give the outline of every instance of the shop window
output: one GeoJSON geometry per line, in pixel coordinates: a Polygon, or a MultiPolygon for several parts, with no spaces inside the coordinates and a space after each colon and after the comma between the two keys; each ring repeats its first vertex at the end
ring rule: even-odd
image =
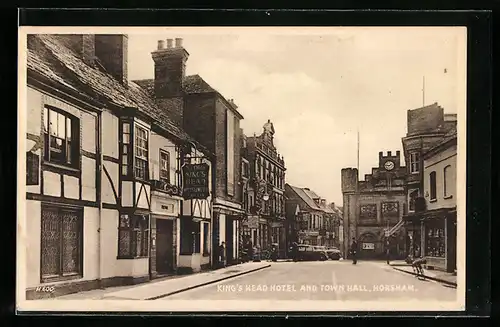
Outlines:
{"type": "Polygon", "coordinates": [[[166,183],[170,183],[170,156],[169,152],[160,149],[160,180],[166,183]]]}
{"type": "Polygon", "coordinates": [[[426,243],[426,250],[425,255],[433,257],[445,257],[445,239],[444,228],[440,227],[436,228],[427,228],[426,243]]]}
{"type": "Polygon", "coordinates": [[[204,241],[203,248],[203,255],[208,256],[210,253],[210,240],[209,223],[203,223],[203,237],[204,241]]]}
{"type": "Polygon", "coordinates": [[[429,178],[430,200],[436,200],[436,172],[434,171],[430,173],[429,178]]]}
{"type": "Polygon", "coordinates": [[[149,248],[149,218],[145,215],[134,215],[120,214],[119,231],[118,258],[147,257],[149,248]]]}
{"type": "Polygon", "coordinates": [[[44,107],[44,158],[46,161],[76,168],[79,166],[79,157],[80,153],[79,138],[80,131],[79,124],[79,119],[63,111],[50,107],[44,107]]]}
{"type": "Polygon", "coordinates": [[[82,276],[83,266],[83,212],[79,209],[72,209],[54,206],[42,206],[41,229],[41,278],[43,283],[55,279],[59,279],[70,278],[74,276],[82,276]]]}

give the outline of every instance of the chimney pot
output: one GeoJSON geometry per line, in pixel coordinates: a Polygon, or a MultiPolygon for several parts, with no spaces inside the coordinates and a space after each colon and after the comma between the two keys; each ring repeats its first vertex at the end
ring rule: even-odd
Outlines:
{"type": "Polygon", "coordinates": [[[182,47],[182,43],[183,39],[181,38],[176,38],[175,41],[175,47],[182,47]]]}
{"type": "Polygon", "coordinates": [[[167,48],[172,48],[173,44],[173,39],[167,39],[167,48]]]}
{"type": "Polygon", "coordinates": [[[165,42],[162,40],[158,40],[158,45],[157,49],[160,50],[164,49],[165,47],[165,42]]]}

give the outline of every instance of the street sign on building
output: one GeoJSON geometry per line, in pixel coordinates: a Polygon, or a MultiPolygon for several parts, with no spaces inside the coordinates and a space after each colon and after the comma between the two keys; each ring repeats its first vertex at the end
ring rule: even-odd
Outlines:
{"type": "Polygon", "coordinates": [[[365,250],[374,250],[374,243],[362,243],[362,249],[365,250]]]}
{"type": "Polygon", "coordinates": [[[182,194],[184,199],[206,199],[209,195],[209,166],[205,163],[200,164],[186,164],[182,167],[183,177],[183,190],[182,194]]]}

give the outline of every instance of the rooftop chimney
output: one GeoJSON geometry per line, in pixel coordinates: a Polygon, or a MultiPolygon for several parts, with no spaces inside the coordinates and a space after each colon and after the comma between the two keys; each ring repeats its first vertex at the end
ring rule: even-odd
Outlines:
{"type": "Polygon", "coordinates": [[[165,41],[161,40],[158,40],[158,45],[157,49],[159,50],[163,50],[165,47],[165,41]]]}
{"type": "Polygon", "coordinates": [[[82,59],[85,63],[89,65],[93,65],[94,63],[96,53],[95,52],[95,34],[62,34],[57,36],[66,46],[76,52],[77,56],[82,59]]]}
{"type": "Polygon", "coordinates": [[[182,47],[182,39],[176,38],[176,47],[172,47],[173,39],[166,39],[167,44],[166,48],[155,50],[152,54],[152,58],[154,62],[154,94],[158,105],[178,127],[183,125],[183,101],[180,101],[184,95],[183,88],[183,84],[185,76],[186,62],[189,56],[188,52],[182,47]]]}
{"type": "MultiPolygon", "coordinates": [[[[128,85],[128,36],[119,34],[106,35],[102,34],[97,34],[95,37],[95,53],[98,58],[108,73],[121,83],[126,86],[128,85]]],[[[159,43],[157,47],[161,47],[159,43]]]]}

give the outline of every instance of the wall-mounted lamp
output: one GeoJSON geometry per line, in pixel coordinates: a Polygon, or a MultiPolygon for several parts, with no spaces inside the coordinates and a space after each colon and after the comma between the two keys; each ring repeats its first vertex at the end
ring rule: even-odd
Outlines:
{"type": "Polygon", "coordinates": [[[30,149],[28,150],[27,151],[27,152],[31,152],[34,148],[36,145],[36,141],[29,139],[27,139],[26,142],[26,149],[30,149]]]}
{"type": "Polygon", "coordinates": [[[263,199],[264,201],[268,201],[269,200],[269,196],[267,193],[263,195],[263,199]]]}

